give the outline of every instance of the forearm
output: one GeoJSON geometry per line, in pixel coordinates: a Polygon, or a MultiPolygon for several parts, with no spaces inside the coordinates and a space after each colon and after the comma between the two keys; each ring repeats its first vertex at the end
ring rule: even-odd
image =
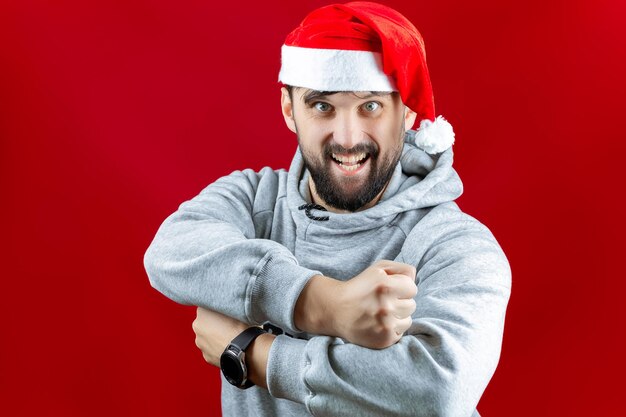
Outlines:
{"type": "Polygon", "coordinates": [[[295,306],[294,313],[294,323],[298,329],[309,334],[335,336],[339,337],[334,320],[334,315],[332,312],[336,305],[334,299],[341,282],[332,278],[320,275],[314,275],[308,282],[300,294],[295,306]]]}
{"type": "MultiPolygon", "coordinates": [[[[220,367],[222,354],[237,336],[249,328],[248,324],[242,322],[214,311],[198,307],[196,319],[191,323],[196,336],[195,344],[201,351],[206,362],[214,366],[220,367]]],[[[248,379],[260,387],[266,388],[266,373],[269,351],[276,336],[266,333],[262,333],[249,344],[244,356],[248,373],[248,379]]]]}
{"type": "MultiPolygon", "coordinates": [[[[262,239],[236,239],[223,230],[219,238],[208,239],[209,232],[201,230],[207,226],[198,223],[189,237],[182,233],[179,237],[157,236],[146,255],[145,266],[152,286],[169,298],[182,304],[199,306],[221,313],[250,324],[260,324],[268,320],[287,331],[295,332],[292,313],[299,294],[308,281],[316,272],[300,266],[288,250],[275,242],[262,239]]],[[[212,233],[219,229],[211,224],[212,233]]],[[[193,224],[184,227],[194,228],[193,224]]]]}

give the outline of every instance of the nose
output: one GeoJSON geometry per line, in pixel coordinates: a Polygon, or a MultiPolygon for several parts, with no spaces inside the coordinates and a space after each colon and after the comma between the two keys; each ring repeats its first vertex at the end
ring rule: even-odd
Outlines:
{"type": "Polygon", "coordinates": [[[346,149],[350,149],[362,141],[364,133],[362,123],[357,116],[346,112],[347,113],[339,114],[335,117],[335,124],[333,134],[334,141],[346,149]]]}

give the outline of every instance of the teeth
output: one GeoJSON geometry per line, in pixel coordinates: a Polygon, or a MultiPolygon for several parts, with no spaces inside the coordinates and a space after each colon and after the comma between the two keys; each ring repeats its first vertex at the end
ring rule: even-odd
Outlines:
{"type": "Polygon", "coordinates": [[[366,157],[366,153],[363,153],[356,155],[348,157],[343,156],[332,153],[332,157],[335,159],[343,163],[347,163],[354,164],[354,163],[363,159],[366,157]]]}
{"type": "Polygon", "coordinates": [[[358,169],[362,164],[348,165],[344,165],[342,164],[343,169],[344,169],[347,171],[354,171],[358,169]]]}

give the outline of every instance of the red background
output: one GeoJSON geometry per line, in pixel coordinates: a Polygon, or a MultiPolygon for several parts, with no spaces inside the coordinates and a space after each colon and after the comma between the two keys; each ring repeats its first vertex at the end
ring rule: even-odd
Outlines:
{"type": "MultiPolygon", "coordinates": [[[[2,1],[0,8],[0,174],[1,255],[0,416],[211,416],[219,414],[218,371],[203,362],[190,327],[195,309],[174,304],[151,288],[141,262],[144,252],[165,217],[215,179],[244,167],[288,167],[297,142],[280,119],[278,77],[280,44],[309,10],[327,3],[320,1],[267,2],[151,1],[2,1]]],[[[512,263],[513,283],[500,365],[478,407],[484,416],[626,416],[623,398],[625,320],[623,171],[626,52],[625,5],[618,0],[502,2],[493,0],[403,1],[387,1],[413,21],[425,37],[438,112],[449,118],[457,134],[454,164],[465,184],[465,193],[458,201],[462,209],[490,227],[512,263]]]]}

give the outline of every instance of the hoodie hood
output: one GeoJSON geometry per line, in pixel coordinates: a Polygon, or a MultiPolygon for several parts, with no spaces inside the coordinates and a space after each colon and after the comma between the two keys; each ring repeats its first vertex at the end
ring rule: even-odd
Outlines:
{"type": "Polygon", "coordinates": [[[393,217],[404,212],[434,206],[455,200],[463,193],[463,186],[460,178],[453,168],[453,151],[451,147],[441,153],[433,155],[427,153],[415,144],[416,131],[410,129],[405,135],[402,155],[391,179],[381,199],[375,206],[361,211],[345,214],[313,209],[311,211],[312,216],[329,217],[326,221],[313,220],[307,217],[304,210],[298,208],[312,202],[308,185],[310,173],[305,169],[300,148],[298,148],[288,173],[287,190],[288,206],[297,225],[304,226],[313,221],[319,226],[334,230],[339,234],[349,231],[357,232],[390,223],[393,217]]]}

